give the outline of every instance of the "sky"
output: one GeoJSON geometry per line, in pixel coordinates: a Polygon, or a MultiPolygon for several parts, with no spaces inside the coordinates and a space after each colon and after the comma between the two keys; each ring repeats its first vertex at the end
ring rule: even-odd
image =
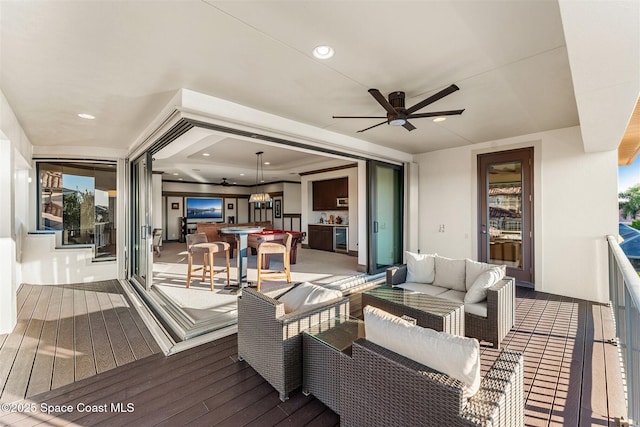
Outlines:
{"type": "Polygon", "coordinates": [[[618,192],[622,192],[632,186],[636,184],[640,184],[640,156],[637,156],[632,165],[628,166],[618,166],[618,192]]]}

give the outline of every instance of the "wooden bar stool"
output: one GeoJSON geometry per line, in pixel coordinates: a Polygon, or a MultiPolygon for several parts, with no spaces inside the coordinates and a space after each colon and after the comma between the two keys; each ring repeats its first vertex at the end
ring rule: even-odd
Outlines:
{"type": "Polygon", "coordinates": [[[229,253],[230,245],[225,242],[208,242],[205,232],[186,235],[186,240],[188,251],[188,271],[186,287],[189,289],[192,273],[202,270],[202,281],[205,282],[208,273],[210,279],[211,289],[213,292],[214,288],[213,278],[215,274],[226,271],[227,279],[227,286],[230,286],[230,264],[229,253]],[[214,258],[215,254],[221,253],[225,252],[226,262],[226,266],[215,270],[214,258]],[[202,267],[193,268],[193,254],[203,254],[203,263],[202,267]]]}
{"type": "Polygon", "coordinates": [[[257,259],[257,290],[260,291],[261,282],[265,277],[269,279],[278,278],[286,278],[288,283],[291,283],[290,266],[290,252],[292,239],[292,235],[290,233],[286,233],[286,237],[283,244],[271,242],[263,242],[258,246],[257,259]],[[283,254],[284,270],[278,271],[262,271],[262,265],[263,255],[269,255],[271,254],[283,254]]]}

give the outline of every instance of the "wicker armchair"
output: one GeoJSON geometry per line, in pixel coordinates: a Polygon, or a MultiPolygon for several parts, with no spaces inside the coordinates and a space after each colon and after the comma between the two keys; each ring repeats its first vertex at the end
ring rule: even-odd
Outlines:
{"type": "Polygon", "coordinates": [[[352,359],[341,384],[343,400],[341,418],[341,426],[393,425],[398,426],[524,426],[523,368],[524,360],[521,354],[504,349],[494,364],[483,378],[478,392],[465,401],[461,382],[366,340],[362,338],[354,342],[352,349],[352,359]]]}
{"type": "MultiPolygon", "coordinates": [[[[493,344],[494,348],[500,348],[500,343],[513,327],[515,323],[515,279],[511,277],[506,277],[487,290],[487,317],[483,317],[473,314],[465,312],[465,335],[471,337],[490,342],[493,344]]],[[[386,272],[386,283],[389,285],[397,285],[406,282],[407,269],[406,265],[401,265],[388,268],[386,272]]]]}
{"type": "Polygon", "coordinates": [[[313,306],[309,309],[285,314],[284,304],[274,299],[276,292],[266,294],[250,288],[244,288],[241,296],[238,301],[238,357],[246,361],[268,382],[280,393],[280,400],[286,400],[289,393],[302,385],[302,331],[314,325],[340,315],[349,315],[349,299],[345,297],[313,306]]]}

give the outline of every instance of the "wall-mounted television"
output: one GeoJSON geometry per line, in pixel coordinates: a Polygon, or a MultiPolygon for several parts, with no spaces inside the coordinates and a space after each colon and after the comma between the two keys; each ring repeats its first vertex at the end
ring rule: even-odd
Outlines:
{"type": "Polygon", "coordinates": [[[223,198],[187,198],[186,203],[187,219],[223,219],[223,198]]]}

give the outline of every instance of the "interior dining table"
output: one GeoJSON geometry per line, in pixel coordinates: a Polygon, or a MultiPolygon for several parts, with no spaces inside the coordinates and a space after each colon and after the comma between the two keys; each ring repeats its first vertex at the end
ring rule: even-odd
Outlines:
{"type": "Polygon", "coordinates": [[[237,227],[230,227],[222,228],[218,231],[222,234],[227,234],[234,235],[237,243],[237,252],[236,256],[237,272],[237,276],[236,281],[238,290],[241,290],[246,284],[247,271],[248,239],[248,235],[251,233],[261,232],[264,227],[246,226],[239,226],[237,227]]]}

